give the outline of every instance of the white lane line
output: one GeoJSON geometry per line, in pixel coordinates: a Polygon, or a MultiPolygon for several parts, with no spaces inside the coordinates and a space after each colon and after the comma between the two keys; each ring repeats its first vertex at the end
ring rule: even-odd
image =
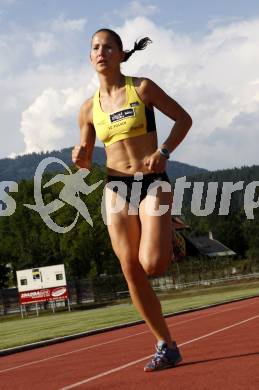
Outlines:
{"type": "MultiPolygon", "coordinates": [[[[130,366],[131,366],[148,359],[152,357],[154,355],[152,354],[126,364],[104,372],[81,381],[75,383],[64,387],[58,390],[67,390],[75,388],[87,383],[103,377],[118,371],[120,371],[130,366]]],[[[257,315],[247,319],[223,328],[217,330],[196,338],[192,339],[178,345],[181,346],[186,345],[205,338],[232,328],[245,323],[253,320],[257,318],[259,318],[259,315],[257,315]]]]}
{"type": "MultiPolygon", "coordinates": [[[[145,334],[150,333],[150,330],[140,332],[136,333],[130,335],[117,338],[104,342],[103,342],[89,346],[84,347],[60,354],[55,355],[45,358],[29,362],[15,366],[7,368],[7,369],[0,370],[0,374],[33,365],[39,364],[44,362],[62,357],[67,356],[87,350],[95,348],[106,345],[112,343],[118,342],[126,339],[145,334]]],[[[168,325],[169,328],[184,324],[201,319],[202,319],[219,314],[230,311],[237,310],[244,307],[240,305],[238,307],[230,308],[216,311],[216,312],[198,316],[197,317],[178,322],[168,325]]],[[[252,302],[246,305],[246,306],[254,304],[258,302],[252,302]]],[[[171,317],[174,319],[177,317],[171,317]]],[[[188,314],[193,314],[191,313],[185,313],[188,314]]]]}

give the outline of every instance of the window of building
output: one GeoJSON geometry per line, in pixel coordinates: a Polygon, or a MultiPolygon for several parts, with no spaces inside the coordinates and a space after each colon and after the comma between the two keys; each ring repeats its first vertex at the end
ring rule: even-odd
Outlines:
{"type": "Polygon", "coordinates": [[[40,274],[39,269],[33,269],[32,272],[33,280],[39,280],[40,278],[40,274]]]}

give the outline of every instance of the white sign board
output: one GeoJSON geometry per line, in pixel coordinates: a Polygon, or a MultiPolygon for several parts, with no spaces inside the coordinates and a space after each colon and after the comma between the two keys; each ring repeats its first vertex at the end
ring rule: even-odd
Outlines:
{"type": "Polygon", "coordinates": [[[17,274],[18,290],[19,292],[23,292],[42,289],[59,287],[62,286],[66,286],[66,280],[64,264],[55,265],[51,266],[34,268],[30,269],[20,270],[15,273],[17,274]]]}

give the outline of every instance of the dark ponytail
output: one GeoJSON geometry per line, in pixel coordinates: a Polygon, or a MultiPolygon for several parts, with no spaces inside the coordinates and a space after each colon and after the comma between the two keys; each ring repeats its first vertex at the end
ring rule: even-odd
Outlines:
{"type": "MultiPolygon", "coordinates": [[[[146,46],[150,43],[152,43],[151,39],[147,37],[143,38],[138,41],[135,41],[133,50],[127,51],[129,50],[124,51],[124,58],[122,62],[126,62],[134,52],[138,50],[142,50],[146,48],[146,46]]],[[[104,28],[97,30],[94,34],[93,33],[92,40],[95,35],[96,34],[100,32],[106,32],[110,34],[114,39],[118,46],[121,51],[123,51],[123,46],[122,41],[119,35],[114,31],[110,29],[104,28]]]]}
{"type": "Polygon", "coordinates": [[[125,54],[123,62],[126,62],[131,56],[134,52],[138,50],[142,50],[145,49],[148,44],[152,43],[152,40],[150,38],[146,37],[145,38],[141,38],[139,41],[135,41],[133,50],[128,51],[124,51],[125,54]]]}

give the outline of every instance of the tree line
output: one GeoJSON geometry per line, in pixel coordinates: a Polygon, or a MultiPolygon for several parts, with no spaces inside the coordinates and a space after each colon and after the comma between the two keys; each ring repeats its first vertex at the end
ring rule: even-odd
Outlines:
{"type": "MultiPolygon", "coordinates": [[[[89,186],[103,179],[103,184],[90,194],[80,194],[80,198],[85,202],[93,221],[93,227],[89,225],[80,214],[74,229],[64,234],[56,233],[46,226],[41,217],[36,211],[27,208],[22,204],[35,204],[34,195],[34,183],[33,179],[23,180],[19,183],[19,192],[11,194],[16,203],[16,211],[10,216],[6,217],[0,216],[0,288],[17,284],[15,270],[65,263],[67,277],[80,279],[90,276],[97,276],[102,274],[113,275],[121,272],[119,262],[112,249],[106,226],[102,220],[101,203],[105,181],[105,168],[95,164],[85,181],[89,186]]],[[[208,230],[213,230],[213,236],[235,251],[240,258],[259,259],[259,209],[255,210],[255,216],[254,220],[248,220],[242,206],[242,191],[235,195],[231,203],[230,212],[226,217],[217,215],[218,199],[214,213],[205,217],[198,217],[192,214],[190,208],[190,195],[187,190],[184,199],[183,213],[186,223],[191,225],[191,234],[196,235],[207,234],[208,230]]],[[[237,169],[234,175],[227,171],[203,174],[186,178],[191,181],[198,180],[206,182],[215,180],[222,181],[235,181],[242,180],[243,171],[237,169]]],[[[72,206],[66,204],[61,208],[50,215],[59,226],[67,226],[74,221],[77,210],[72,206]]],[[[42,189],[43,199],[46,205],[57,198],[64,185],[60,182],[42,189]]],[[[246,171],[246,182],[253,180],[259,176],[259,167],[253,167],[253,177],[251,173],[251,169],[246,171]]],[[[42,186],[56,175],[52,172],[44,175],[42,186]]],[[[77,172],[72,166],[71,171],[77,172]]],[[[190,259],[191,263],[196,260],[190,259]]]]}

